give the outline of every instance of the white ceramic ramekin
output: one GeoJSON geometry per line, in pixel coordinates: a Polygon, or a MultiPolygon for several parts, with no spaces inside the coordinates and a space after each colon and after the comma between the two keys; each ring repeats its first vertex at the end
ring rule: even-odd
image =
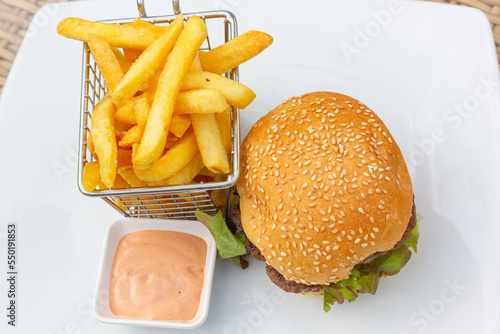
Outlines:
{"type": "Polygon", "coordinates": [[[168,328],[189,329],[195,328],[201,325],[206,319],[208,314],[216,257],[216,244],[208,229],[197,221],[154,219],[130,218],[123,218],[111,224],[107,231],[103,248],[94,296],[94,315],[100,321],[106,323],[168,328]],[[194,318],[188,321],[165,321],[136,319],[120,317],[112,313],[109,304],[109,288],[110,274],[114,256],[119,241],[127,234],[142,230],[165,230],[183,232],[191,234],[200,237],[206,241],[207,245],[207,254],[205,266],[205,276],[198,310],[194,318]]]}

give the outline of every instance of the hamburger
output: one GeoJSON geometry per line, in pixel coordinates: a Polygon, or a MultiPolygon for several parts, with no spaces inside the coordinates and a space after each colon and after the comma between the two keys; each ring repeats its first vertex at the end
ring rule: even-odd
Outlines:
{"type": "Polygon", "coordinates": [[[348,96],[331,92],[315,92],[289,99],[263,117],[251,128],[241,147],[241,175],[237,183],[240,200],[241,226],[245,236],[245,246],[253,257],[266,262],[266,272],[272,281],[285,291],[314,296],[324,296],[326,311],[335,302],[353,301],[361,293],[375,293],[380,277],[396,274],[405,265],[411,255],[410,247],[416,251],[418,231],[412,184],[407,168],[399,147],[380,118],[362,103],[348,96]]]}

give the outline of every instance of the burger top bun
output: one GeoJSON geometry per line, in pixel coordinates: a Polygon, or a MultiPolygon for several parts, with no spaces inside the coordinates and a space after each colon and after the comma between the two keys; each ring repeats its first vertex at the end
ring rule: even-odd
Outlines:
{"type": "Polygon", "coordinates": [[[260,119],[252,128],[242,144],[242,174],[237,184],[240,196],[241,222],[246,236],[260,250],[266,261],[288,280],[308,284],[327,284],[347,278],[353,266],[375,252],[390,250],[402,237],[412,213],[413,193],[410,177],[400,150],[384,124],[375,113],[360,102],[342,94],[327,92],[315,92],[289,99],[260,119]]]}

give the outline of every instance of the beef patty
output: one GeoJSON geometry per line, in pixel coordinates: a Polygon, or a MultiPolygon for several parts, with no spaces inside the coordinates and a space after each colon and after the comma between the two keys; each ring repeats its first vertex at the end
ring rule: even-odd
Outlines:
{"type": "MultiPolygon", "coordinates": [[[[272,282],[287,292],[299,293],[306,292],[317,292],[323,290],[323,285],[309,285],[287,280],[279,272],[269,265],[266,265],[266,271],[272,282]]],[[[416,209],[415,203],[413,203],[412,211],[412,215],[409,221],[406,229],[401,239],[391,250],[380,252],[376,252],[364,259],[361,263],[368,263],[378,257],[383,256],[389,252],[389,251],[396,250],[402,246],[411,236],[411,232],[416,225],[417,222],[416,209]]],[[[245,245],[249,253],[256,259],[262,261],[266,260],[259,250],[245,235],[245,245]]]]}

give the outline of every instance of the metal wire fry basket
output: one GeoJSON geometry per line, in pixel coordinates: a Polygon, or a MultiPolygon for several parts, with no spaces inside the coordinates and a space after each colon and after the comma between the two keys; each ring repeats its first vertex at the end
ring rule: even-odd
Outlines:
{"type": "MultiPolygon", "coordinates": [[[[222,191],[226,203],[221,207],[227,217],[231,204],[231,196],[236,194],[234,186],[239,174],[239,141],[240,143],[238,109],[231,106],[231,150],[230,159],[231,173],[224,176],[223,180],[171,186],[137,188],[109,189],[98,189],[91,192],[85,191],[83,187],[83,170],[86,164],[96,160],[89,149],[88,140],[91,129],[91,116],[95,105],[105,94],[107,90],[102,76],[94,60],[87,44],[83,45],[82,86],[80,116],[78,185],[81,192],[86,195],[100,197],[125,216],[138,217],[188,219],[195,219],[195,211],[199,209],[209,214],[214,214],[219,210],[213,198],[216,191],[220,197],[222,191]]],[[[192,16],[197,15],[206,22],[208,35],[200,50],[208,50],[232,39],[237,36],[237,24],[235,16],[231,12],[218,10],[183,14],[185,20],[192,16]]],[[[174,14],[165,16],[146,16],[143,0],[137,0],[138,9],[140,18],[156,25],[166,26],[170,24],[180,12],[179,1],[173,0],[174,14]]],[[[102,22],[122,24],[132,22],[134,18],[107,20],[102,22]]],[[[225,74],[228,78],[238,81],[238,72],[237,68],[225,74]]]]}

